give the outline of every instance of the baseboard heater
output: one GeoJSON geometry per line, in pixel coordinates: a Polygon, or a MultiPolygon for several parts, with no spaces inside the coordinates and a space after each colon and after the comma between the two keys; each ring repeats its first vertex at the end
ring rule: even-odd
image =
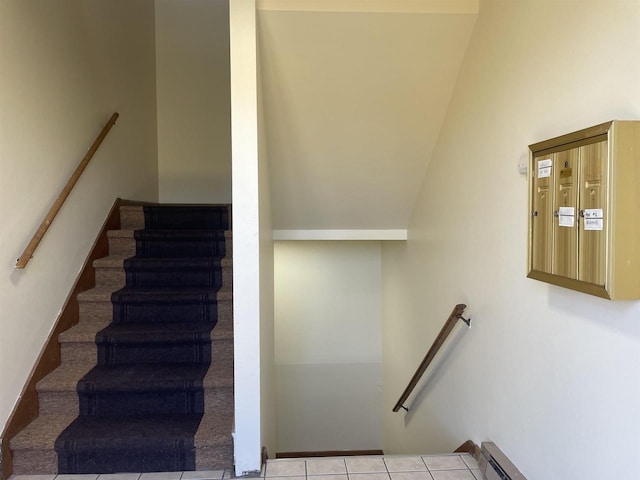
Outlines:
{"type": "Polygon", "coordinates": [[[481,452],[479,460],[480,469],[485,480],[527,480],[500,449],[492,442],[483,442],[481,446],[481,452]]]}

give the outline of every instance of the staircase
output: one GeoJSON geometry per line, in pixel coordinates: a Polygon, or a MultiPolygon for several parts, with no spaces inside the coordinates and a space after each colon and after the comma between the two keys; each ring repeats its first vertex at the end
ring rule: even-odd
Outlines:
{"type": "Polygon", "coordinates": [[[11,440],[14,474],[103,473],[228,469],[232,467],[233,379],[233,335],[231,281],[232,276],[230,214],[228,206],[124,206],[120,208],[121,229],[109,232],[109,256],[95,261],[96,287],[78,295],[80,322],[59,336],[62,355],[61,365],[38,383],[39,415],[28,427],[11,440]]]}

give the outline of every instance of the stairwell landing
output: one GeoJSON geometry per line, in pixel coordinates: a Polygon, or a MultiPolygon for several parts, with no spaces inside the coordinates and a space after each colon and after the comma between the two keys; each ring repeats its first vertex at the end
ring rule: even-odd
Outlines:
{"type": "Polygon", "coordinates": [[[96,287],[78,295],[80,322],[59,336],[62,354],[61,365],[37,384],[40,415],[11,441],[14,475],[32,474],[140,472],[230,469],[233,462],[231,431],[233,420],[233,337],[231,280],[232,276],[230,214],[229,206],[172,206],[120,207],[121,229],[109,232],[109,256],[95,261],[96,287]]]}

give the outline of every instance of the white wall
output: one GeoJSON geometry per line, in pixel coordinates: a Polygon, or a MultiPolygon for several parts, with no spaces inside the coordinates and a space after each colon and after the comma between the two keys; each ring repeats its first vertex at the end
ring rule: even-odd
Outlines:
{"type": "Polygon", "coordinates": [[[230,109],[229,78],[229,0],[156,0],[156,43],[158,126],[158,152],[160,201],[182,203],[230,203],[231,195],[230,109]]]}
{"type": "Polygon", "coordinates": [[[277,452],[381,449],[382,443],[381,408],[382,404],[381,375],[381,242],[284,242],[275,242],[275,352],[277,384],[277,452]]]}
{"type": "Polygon", "coordinates": [[[235,368],[234,372],[235,418],[234,447],[236,475],[256,474],[261,469],[261,446],[270,447],[273,443],[272,387],[270,381],[273,374],[272,342],[273,332],[273,261],[268,180],[268,166],[260,154],[265,146],[260,144],[259,105],[257,78],[258,74],[255,11],[255,0],[234,0],[230,5],[231,104],[233,185],[234,311],[234,330],[235,368]],[[264,371],[260,361],[265,362],[264,371]]]}
{"type": "Polygon", "coordinates": [[[94,240],[116,197],[157,201],[156,129],[154,39],[154,13],[152,1],[93,1],[3,0],[0,5],[0,165],[0,296],[2,333],[0,339],[0,424],[4,426],[94,240]],[[115,110],[122,115],[83,175],[25,270],[14,271],[15,262],[61,189],[106,121],[115,110]]]}
{"type": "Polygon", "coordinates": [[[528,144],[612,119],[640,119],[640,64],[634,61],[640,48],[640,3],[615,1],[522,1],[483,1],[473,36],[411,221],[408,243],[383,246],[384,452],[448,452],[466,440],[494,440],[529,479],[565,479],[636,478],[625,459],[637,457],[640,440],[640,386],[636,374],[640,348],[640,302],[612,302],[526,279],[527,219],[527,178],[517,173],[517,160],[526,155],[528,144]],[[466,303],[474,320],[471,331],[460,325],[438,367],[410,402],[411,414],[389,411],[455,303],[466,303]]]}

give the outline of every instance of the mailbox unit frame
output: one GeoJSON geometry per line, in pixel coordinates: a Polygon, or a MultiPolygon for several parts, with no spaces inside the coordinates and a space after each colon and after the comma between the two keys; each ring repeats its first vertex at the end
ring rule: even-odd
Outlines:
{"type": "Polygon", "coordinates": [[[640,299],[640,121],[622,121],[616,120],[529,145],[529,194],[528,277],[570,289],[612,300],[640,299]],[[574,214],[574,227],[560,227],[558,214],[562,196],[573,195],[574,214]],[[586,208],[603,210],[602,229],[594,231],[584,229],[583,206],[590,203],[586,208]],[[540,173],[541,160],[552,160],[551,173],[540,173]],[[587,179],[591,175],[595,181],[587,179]]]}

